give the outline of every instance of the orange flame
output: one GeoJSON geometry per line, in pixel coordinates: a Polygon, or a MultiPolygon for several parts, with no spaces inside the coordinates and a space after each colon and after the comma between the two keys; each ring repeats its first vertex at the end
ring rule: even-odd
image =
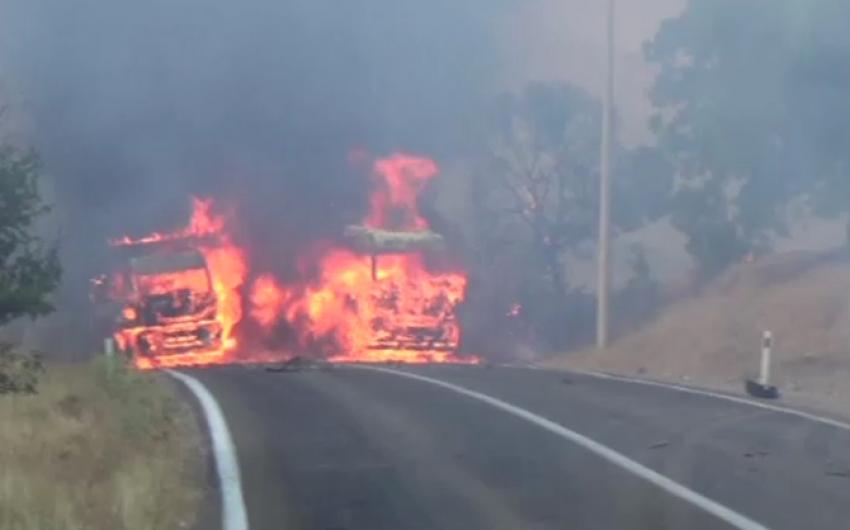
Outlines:
{"type": "Polygon", "coordinates": [[[136,278],[137,289],[144,294],[162,294],[174,291],[180,289],[189,289],[195,292],[207,292],[209,289],[209,281],[206,271],[194,269],[185,271],[163,273],[152,275],[141,275],[136,278]]]}
{"type": "Polygon", "coordinates": [[[251,308],[251,315],[253,319],[266,329],[273,327],[278,318],[278,314],[285,300],[285,294],[273,276],[266,274],[259,277],[253,282],[250,296],[251,308]]]}
{"type": "Polygon", "coordinates": [[[418,196],[426,183],[438,174],[438,166],[434,161],[424,158],[417,158],[399,154],[375,162],[373,174],[378,182],[378,187],[372,194],[370,203],[371,209],[364,223],[367,227],[403,230],[427,230],[429,226],[426,219],[421,216],[418,205],[418,196]]]}
{"type": "MultiPolygon", "coordinates": [[[[465,273],[454,270],[430,271],[421,252],[374,256],[358,254],[347,249],[318,244],[313,250],[314,262],[308,265],[317,271],[314,280],[294,285],[283,284],[270,274],[256,276],[249,287],[247,314],[264,331],[272,334],[277,326],[288,326],[302,350],[318,353],[336,362],[478,362],[477,358],[457,356],[462,332],[454,312],[464,299],[467,282],[465,273]]],[[[142,369],[248,361],[265,362],[288,356],[290,352],[275,355],[266,351],[237,351],[235,327],[244,318],[241,291],[249,272],[245,252],[234,243],[229,230],[229,217],[215,214],[212,200],[194,199],[192,219],[185,228],[171,233],[156,233],[140,239],[121,238],[110,242],[114,245],[125,246],[198,238],[193,244],[205,257],[217,303],[215,319],[222,328],[223,346],[215,351],[195,351],[159,357],[136,356],[136,365],[142,369]]],[[[426,184],[438,174],[438,165],[433,160],[402,155],[377,160],[373,166],[375,188],[370,201],[370,210],[362,223],[370,229],[411,232],[429,230],[428,222],[421,214],[417,201],[426,184]]],[[[153,282],[150,288],[168,290],[179,284],[195,285],[201,280],[192,274],[170,273],[153,282]]],[[[124,347],[140,329],[125,330],[116,338],[124,347]]]]}
{"type": "MultiPolygon", "coordinates": [[[[252,284],[252,317],[266,329],[282,319],[295,330],[303,348],[324,353],[330,360],[340,362],[477,362],[472,358],[457,357],[456,353],[460,340],[460,328],[455,316],[455,309],[463,300],[467,282],[465,274],[457,272],[432,272],[427,269],[423,255],[419,253],[384,255],[375,258],[339,248],[331,248],[323,252],[319,258],[317,279],[307,284],[283,288],[268,276],[261,276],[252,284]]],[[[437,175],[438,167],[432,160],[403,155],[377,160],[373,167],[377,188],[370,198],[371,209],[364,222],[367,227],[394,230],[423,231],[428,229],[428,223],[420,213],[417,199],[426,182],[437,175]]]]}
{"type": "Polygon", "coordinates": [[[229,237],[225,236],[219,246],[204,246],[200,249],[205,256],[211,275],[218,302],[218,313],[217,318],[221,324],[224,341],[224,349],[228,351],[233,350],[237,347],[238,343],[233,331],[235,326],[242,320],[242,301],[240,291],[247,274],[247,268],[245,258],[242,250],[231,242],[229,237]]]}
{"type": "Polygon", "coordinates": [[[226,224],[224,217],[215,215],[212,211],[214,204],[211,198],[203,199],[194,197],[192,201],[193,213],[188,226],[180,230],[168,233],[155,232],[149,235],[139,238],[133,238],[125,236],[108,241],[113,246],[130,246],[180,240],[191,237],[200,237],[218,235],[223,232],[226,224]]]}
{"type": "Polygon", "coordinates": [[[309,286],[298,297],[284,302],[287,321],[307,325],[307,340],[318,341],[331,334],[335,340],[335,349],[331,353],[331,360],[343,362],[447,362],[456,359],[454,352],[460,340],[460,329],[454,317],[454,309],[463,299],[466,281],[463,275],[453,273],[435,274],[427,271],[420,255],[394,255],[381,257],[376,267],[376,279],[372,279],[372,268],[369,257],[360,256],[344,250],[332,250],[321,262],[322,275],[319,281],[309,286]],[[421,330],[425,334],[437,329],[441,336],[412,339],[399,337],[399,328],[421,330]]]}
{"type": "MultiPolygon", "coordinates": [[[[217,307],[215,318],[222,330],[222,347],[211,351],[194,351],[158,357],[135,356],[134,362],[140,369],[221,363],[230,361],[227,352],[231,352],[238,346],[233,328],[242,320],[242,303],[240,291],[247,275],[247,266],[244,254],[240,248],[234,244],[227,228],[226,216],[213,214],[213,200],[194,198],[192,217],[187,227],[170,233],[155,233],[135,240],[126,236],[109,242],[115,246],[143,245],[198,238],[197,249],[204,255],[209,272],[209,280],[204,272],[194,270],[143,276],[136,278],[140,291],[153,294],[168,292],[177,288],[189,288],[196,292],[205,292],[211,286],[216,295],[217,307]],[[209,236],[215,236],[215,240],[203,240],[209,236]]],[[[115,336],[120,347],[126,348],[147,328],[138,327],[122,330],[115,336]]]]}

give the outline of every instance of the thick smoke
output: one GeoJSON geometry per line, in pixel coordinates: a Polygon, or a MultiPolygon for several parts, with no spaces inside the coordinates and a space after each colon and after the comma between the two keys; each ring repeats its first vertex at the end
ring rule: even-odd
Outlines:
{"type": "Polygon", "coordinates": [[[365,3],[322,0],[150,0],[142,3],[119,0],[4,0],[0,25],[6,76],[14,80],[11,97],[24,106],[47,170],[54,179],[71,298],[82,299],[86,278],[101,264],[105,238],[126,232],[140,233],[185,223],[189,194],[208,195],[234,203],[240,211],[241,233],[257,269],[283,268],[302,244],[334,233],[363,214],[367,187],[363,172],[352,169],[347,159],[353,148],[381,154],[398,149],[449,158],[464,150],[471,116],[492,90],[500,56],[496,40],[496,21],[508,10],[500,0],[371,0],[365,3]]]}

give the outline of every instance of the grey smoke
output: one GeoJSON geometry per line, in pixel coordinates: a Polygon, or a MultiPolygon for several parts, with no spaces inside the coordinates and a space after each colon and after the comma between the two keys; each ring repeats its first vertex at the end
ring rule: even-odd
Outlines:
{"type": "Polygon", "coordinates": [[[253,258],[258,267],[273,268],[286,261],[300,244],[332,233],[362,213],[366,189],[363,172],[352,170],[346,160],[352,148],[379,154],[399,149],[448,158],[466,149],[471,116],[492,90],[500,59],[494,20],[505,15],[512,2],[496,0],[371,0],[367,2],[319,0],[151,0],[143,2],[116,0],[4,0],[0,25],[3,63],[13,88],[11,96],[28,114],[34,143],[43,154],[48,172],[55,178],[56,199],[62,218],[68,280],[78,284],[99,265],[105,237],[127,231],[141,233],[183,222],[189,194],[211,195],[235,202],[241,211],[241,236],[253,247],[266,249],[253,258]]]}
{"type": "MultiPolygon", "coordinates": [[[[363,213],[367,188],[364,171],[347,163],[352,148],[380,155],[398,150],[435,156],[445,167],[462,160],[475,136],[475,116],[494,94],[535,79],[566,78],[592,89],[596,81],[603,34],[585,30],[596,23],[597,2],[585,0],[388,0],[1,0],[0,5],[0,74],[8,97],[27,119],[30,141],[43,154],[62,233],[66,270],[66,301],[84,303],[86,279],[103,265],[106,238],[126,232],[139,234],[185,222],[189,195],[208,195],[233,202],[240,210],[240,236],[254,252],[254,268],[285,272],[300,247],[316,239],[328,237],[363,213]]],[[[667,12],[680,0],[652,0],[636,15],[626,8],[621,26],[654,28],[653,12],[667,12]]]]}

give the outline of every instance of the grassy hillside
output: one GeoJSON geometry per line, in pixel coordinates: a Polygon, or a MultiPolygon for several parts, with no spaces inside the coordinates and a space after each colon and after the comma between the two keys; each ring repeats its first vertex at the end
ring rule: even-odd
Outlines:
{"type": "Polygon", "coordinates": [[[50,365],[36,395],[7,394],[0,397],[0,528],[11,530],[160,530],[191,528],[200,498],[199,433],[188,409],[175,398],[171,384],[161,375],[135,373],[121,366],[108,367],[102,360],[90,365],[50,365]]]}
{"type": "Polygon", "coordinates": [[[651,377],[691,381],[716,386],[739,388],[744,376],[755,374],[762,330],[772,330],[776,338],[775,373],[779,384],[787,392],[850,400],[850,259],[838,254],[791,253],[765,258],[755,263],[739,265],[699,293],[671,305],[656,319],[642,329],[619,340],[605,352],[588,351],[553,361],[559,365],[651,377]]]}

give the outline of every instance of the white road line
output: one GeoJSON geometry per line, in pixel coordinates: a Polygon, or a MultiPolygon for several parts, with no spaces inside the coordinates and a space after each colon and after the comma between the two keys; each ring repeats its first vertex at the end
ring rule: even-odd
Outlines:
{"type": "Polygon", "coordinates": [[[572,373],[621,382],[656,387],[733,402],[775,412],[787,414],[841,429],[850,431],[850,424],[830,418],[790,408],[759,402],[748,398],[733,396],[707,390],[693,388],[670,383],[665,383],[651,380],[630,378],[597,372],[576,371],[572,373]]]}
{"type": "Polygon", "coordinates": [[[204,413],[211,437],[213,454],[220,487],[222,511],[222,530],[248,530],[249,526],[244,501],[241,483],[241,477],[234,444],[221,409],[213,396],[200,381],[188,375],[172,370],[167,370],[168,373],[186,385],[198,400],[204,413]]]}
{"type": "Polygon", "coordinates": [[[447,382],[408,372],[380,367],[363,365],[353,365],[354,368],[379,372],[407,378],[434,385],[480,401],[527,421],[543,429],[559,436],[591,452],[613,464],[645,480],[674,496],[690,503],[741,530],[767,530],[767,527],[656,472],[612,449],[550,420],[496,398],[447,382]]]}

